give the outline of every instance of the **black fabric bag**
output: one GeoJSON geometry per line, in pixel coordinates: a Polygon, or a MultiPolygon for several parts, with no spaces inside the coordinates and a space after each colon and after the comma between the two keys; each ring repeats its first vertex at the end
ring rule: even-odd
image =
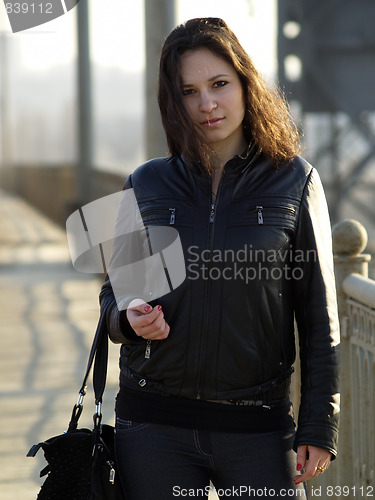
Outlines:
{"type": "Polygon", "coordinates": [[[100,317],[90,353],[86,371],[77,402],[74,406],[70,422],[66,432],[32,446],[27,455],[34,457],[41,447],[48,465],[40,473],[41,478],[48,474],[37,496],[37,500],[125,500],[119,477],[117,473],[114,451],[114,427],[102,423],[101,405],[106,381],[108,354],[108,338],[105,326],[105,312],[103,311],[100,317]],[[83,428],[78,429],[78,422],[83,409],[83,400],[86,393],[87,381],[94,359],[93,383],[95,395],[96,412],[94,416],[94,425],[93,430],[83,428]]]}

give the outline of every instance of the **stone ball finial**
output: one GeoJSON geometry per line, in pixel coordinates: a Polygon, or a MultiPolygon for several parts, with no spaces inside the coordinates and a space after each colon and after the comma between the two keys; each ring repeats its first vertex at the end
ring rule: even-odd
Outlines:
{"type": "Polygon", "coordinates": [[[353,219],[344,219],[333,226],[332,232],[333,244],[333,250],[335,254],[353,256],[359,255],[366,247],[368,240],[367,232],[364,226],[359,222],[353,219]]]}

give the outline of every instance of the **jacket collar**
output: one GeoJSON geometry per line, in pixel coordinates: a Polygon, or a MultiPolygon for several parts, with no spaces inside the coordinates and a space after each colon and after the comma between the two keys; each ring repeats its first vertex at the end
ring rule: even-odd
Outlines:
{"type": "MultiPolygon", "coordinates": [[[[240,155],[236,155],[227,162],[224,167],[224,170],[231,173],[243,173],[252,166],[255,161],[261,153],[261,151],[255,143],[250,142],[246,150],[240,155]]],[[[188,161],[187,160],[183,153],[179,155],[184,164],[195,172],[201,174],[208,173],[205,171],[203,172],[199,166],[188,161]]]]}
{"type": "Polygon", "coordinates": [[[239,173],[244,173],[255,161],[258,157],[260,155],[261,151],[255,143],[250,142],[246,150],[243,154],[239,155],[235,155],[232,159],[228,161],[224,167],[224,170],[239,173]]]}

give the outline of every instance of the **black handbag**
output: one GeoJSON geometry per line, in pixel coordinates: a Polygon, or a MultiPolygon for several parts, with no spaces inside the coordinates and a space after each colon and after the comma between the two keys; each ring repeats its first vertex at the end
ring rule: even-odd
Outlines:
{"type": "Polygon", "coordinates": [[[48,464],[40,473],[40,477],[47,476],[37,496],[37,500],[126,500],[117,471],[114,450],[114,428],[109,425],[102,424],[101,404],[106,382],[108,355],[108,337],[105,325],[105,314],[102,310],[91,349],[86,371],[80,391],[77,403],[74,405],[70,422],[66,432],[32,446],[27,455],[34,457],[40,448],[43,449],[45,458],[48,464]],[[93,431],[85,428],[78,429],[78,422],[83,410],[83,400],[86,393],[88,377],[94,362],[93,379],[93,384],[95,396],[96,411],[93,417],[94,421],[93,431]]]}

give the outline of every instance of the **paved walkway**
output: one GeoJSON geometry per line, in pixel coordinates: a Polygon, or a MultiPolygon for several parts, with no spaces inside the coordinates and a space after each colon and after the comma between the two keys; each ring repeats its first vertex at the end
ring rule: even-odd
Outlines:
{"type": "MultiPolygon", "coordinates": [[[[98,317],[98,295],[100,288],[100,279],[95,276],[82,274],[74,270],[70,261],[65,232],[21,200],[6,193],[0,191],[0,396],[1,400],[0,427],[0,499],[5,500],[35,500],[42,480],[38,473],[46,464],[41,450],[35,458],[26,458],[26,454],[31,445],[66,430],[82,379],[92,338],[98,317]]],[[[106,422],[113,423],[113,410],[118,378],[118,347],[111,344],[107,389],[104,396],[103,415],[106,422]]],[[[92,392],[89,390],[85,400],[85,409],[80,421],[82,426],[92,427],[92,416],[95,410],[92,392]]]]}

